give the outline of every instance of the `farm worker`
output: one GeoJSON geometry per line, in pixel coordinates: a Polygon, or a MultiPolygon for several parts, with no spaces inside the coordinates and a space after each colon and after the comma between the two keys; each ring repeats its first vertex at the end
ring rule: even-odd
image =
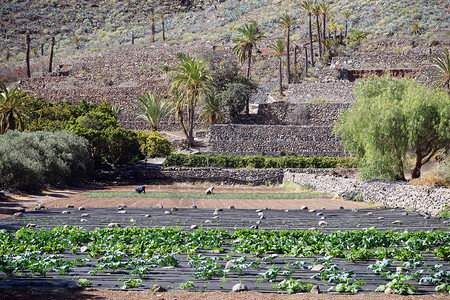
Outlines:
{"type": "Polygon", "coordinates": [[[146,192],[145,190],[147,185],[142,185],[144,186],[140,186],[135,189],[135,192],[138,193],[146,193],[146,192]]]}
{"type": "Polygon", "coordinates": [[[208,195],[211,194],[214,194],[214,186],[210,187],[204,192],[208,195]]]}

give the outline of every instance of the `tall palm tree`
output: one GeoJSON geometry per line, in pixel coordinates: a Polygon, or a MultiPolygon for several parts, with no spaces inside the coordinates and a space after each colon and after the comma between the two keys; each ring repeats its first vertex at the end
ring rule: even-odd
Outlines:
{"type": "Polygon", "coordinates": [[[312,33],[312,11],[314,4],[314,2],[310,0],[305,0],[300,3],[300,8],[306,12],[309,19],[309,31],[310,47],[311,63],[313,67],[315,65],[314,58],[313,44],[312,33]]]}
{"type": "Polygon", "coordinates": [[[173,104],[168,101],[164,101],[162,97],[158,97],[150,93],[147,93],[138,97],[134,105],[141,111],[136,117],[150,123],[152,131],[157,131],[160,121],[170,113],[173,109],[173,104]]]}
{"type": "Polygon", "coordinates": [[[250,75],[251,60],[252,52],[253,48],[256,48],[256,43],[266,36],[260,32],[257,26],[254,22],[250,22],[241,26],[237,29],[238,33],[237,37],[233,38],[233,43],[235,43],[233,49],[233,53],[237,55],[240,62],[242,65],[246,59],[248,63],[247,72],[247,76],[249,79],[250,75]]]}
{"type": "Polygon", "coordinates": [[[316,24],[318,40],[319,52],[319,56],[321,60],[322,58],[322,47],[320,27],[321,26],[320,24],[319,17],[321,14],[321,9],[319,4],[314,4],[312,9],[312,13],[316,16],[316,24]]]}
{"type": "Polygon", "coordinates": [[[287,76],[287,80],[288,84],[291,83],[290,61],[290,34],[291,26],[293,26],[295,22],[295,20],[287,13],[285,13],[280,16],[280,19],[278,23],[285,29],[286,29],[286,44],[287,52],[286,50],[287,76]]]}
{"type": "Polygon", "coordinates": [[[4,134],[9,130],[13,130],[17,129],[22,130],[23,128],[23,121],[28,118],[27,109],[27,103],[32,97],[29,92],[23,91],[16,87],[10,90],[6,86],[4,82],[0,81],[0,134],[4,134]]]}
{"type": "Polygon", "coordinates": [[[152,42],[155,42],[155,35],[156,31],[155,26],[156,16],[152,13],[149,17],[149,19],[151,23],[152,42]]]}
{"type": "Polygon", "coordinates": [[[323,18],[323,41],[325,44],[326,40],[326,21],[327,17],[331,12],[333,8],[331,5],[332,4],[328,1],[324,1],[319,3],[320,10],[323,18]]]}
{"type": "Polygon", "coordinates": [[[344,17],[345,21],[345,31],[344,38],[347,38],[348,28],[348,21],[352,13],[350,12],[352,11],[345,11],[340,14],[344,17]]]}
{"type": "Polygon", "coordinates": [[[178,93],[179,93],[176,101],[177,113],[182,127],[188,141],[188,146],[194,146],[194,132],[195,110],[196,106],[204,95],[211,89],[212,81],[212,74],[207,69],[206,63],[201,60],[194,58],[189,55],[185,55],[181,57],[176,69],[176,73],[171,82],[170,88],[178,93]],[[187,111],[188,121],[184,123],[184,116],[179,116],[184,114],[185,110],[187,111]]]}
{"type": "Polygon", "coordinates": [[[433,72],[433,78],[436,84],[443,87],[447,90],[447,91],[450,96],[450,54],[448,49],[445,49],[441,54],[432,58],[433,66],[432,64],[433,72]]]}
{"type": "Polygon", "coordinates": [[[159,17],[161,21],[162,29],[162,34],[163,40],[164,42],[166,38],[165,33],[165,23],[164,12],[160,12],[159,15],[159,17]]]}
{"type": "Polygon", "coordinates": [[[275,56],[278,56],[279,60],[279,85],[280,95],[283,95],[282,90],[283,92],[282,85],[282,59],[281,59],[284,54],[286,45],[280,40],[282,39],[278,39],[278,40],[268,47],[271,49],[271,54],[275,56]]]}

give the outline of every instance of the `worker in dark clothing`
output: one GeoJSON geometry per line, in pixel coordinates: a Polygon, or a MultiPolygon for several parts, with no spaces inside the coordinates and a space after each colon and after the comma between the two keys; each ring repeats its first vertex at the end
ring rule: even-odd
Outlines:
{"type": "Polygon", "coordinates": [[[142,185],[144,186],[140,186],[135,189],[135,192],[138,193],[146,193],[146,189],[145,191],[147,185],[142,185]]]}

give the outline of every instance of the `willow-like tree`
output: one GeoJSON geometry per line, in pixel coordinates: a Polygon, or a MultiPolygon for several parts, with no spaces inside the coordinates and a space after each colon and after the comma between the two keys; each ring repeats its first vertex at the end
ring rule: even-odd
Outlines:
{"type": "Polygon", "coordinates": [[[269,46],[271,50],[271,54],[278,57],[279,59],[279,85],[280,95],[283,95],[282,82],[282,57],[284,54],[286,46],[279,38],[278,40],[271,45],[269,46]]]}
{"type": "Polygon", "coordinates": [[[176,68],[176,73],[172,80],[170,87],[176,97],[174,99],[177,115],[181,126],[186,136],[188,142],[188,146],[192,148],[194,142],[195,109],[200,102],[202,97],[211,89],[212,81],[212,74],[208,70],[205,62],[193,57],[188,54],[178,55],[179,59],[179,62],[176,68]],[[188,120],[184,121],[184,114],[187,113],[188,120]]]}
{"type": "Polygon", "coordinates": [[[413,79],[399,79],[386,76],[380,78],[373,76],[368,79],[360,82],[355,87],[354,93],[356,97],[355,103],[352,108],[341,114],[334,130],[341,138],[346,149],[356,157],[362,179],[372,179],[405,180],[406,163],[408,155],[415,157],[411,173],[412,178],[419,178],[421,167],[440,151],[448,151],[450,144],[450,96],[441,89],[430,89],[419,84],[413,79]]]}
{"type": "Polygon", "coordinates": [[[242,65],[247,59],[247,77],[250,78],[250,73],[252,52],[253,48],[257,48],[256,43],[266,36],[262,33],[261,33],[256,24],[252,22],[240,26],[237,30],[239,34],[232,39],[235,44],[232,50],[235,55],[237,55],[239,61],[242,65]]]}

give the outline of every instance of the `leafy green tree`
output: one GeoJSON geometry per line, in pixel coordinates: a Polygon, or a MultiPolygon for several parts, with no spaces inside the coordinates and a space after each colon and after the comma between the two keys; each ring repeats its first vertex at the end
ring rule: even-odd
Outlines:
{"type": "Polygon", "coordinates": [[[88,112],[75,119],[71,119],[68,124],[68,130],[73,132],[89,140],[91,149],[92,156],[97,168],[106,165],[108,165],[114,168],[117,164],[124,164],[139,158],[141,154],[136,136],[134,132],[121,128],[117,122],[116,118],[110,113],[106,112],[100,107],[88,112]]]}
{"type": "Polygon", "coordinates": [[[203,61],[190,56],[188,53],[180,58],[178,65],[176,69],[176,73],[172,80],[170,87],[176,96],[175,101],[175,105],[178,117],[184,133],[185,133],[189,147],[194,146],[195,109],[202,97],[211,89],[212,79],[212,75],[203,61]],[[184,121],[184,114],[186,111],[188,118],[187,122],[184,121]]]}
{"type": "Polygon", "coordinates": [[[448,49],[444,51],[439,55],[433,58],[432,57],[433,66],[432,64],[433,72],[433,78],[436,84],[445,88],[446,89],[448,94],[450,94],[450,54],[448,49]]]}
{"type": "Polygon", "coordinates": [[[280,20],[278,22],[286,31],[286,46],[287,52],[286,50],[286,55],[287,73],[286,71],[287,76],[287,80],[288,84],[291,83],[290,59],[290,35],[291,27],[295,24],[295,20],[287,13],[285,13],[280,16],[280,20]]]}
{"type": "Polygon", "coordinates": [[[260,32],[256,24],[251,22],[243,25],[237,29],[238,33],[238,36],[234,37],[232,41],[236,44],[234,46],[232,49],[234,54],[236,54],[241,64],[243,64],[246,59],[248,63],[247,70],[247,77],[250,77],[250,72],[252,52],[253,48],[256,48],[256,43],[260,41],[261,39],[265,37],[263,33],[260,32]]]}
{"type": "Polygon", "coordinates": [[[251,87],[243,83],[230,83],[226,85],[225,90],[218,94],[217,96],[221,101],[226,106],[229,117],[232,122],[238,119],[239,115],[245,107],[247,107],[251,95],[253,91],[251,87]]]}
{"type": "Polygon", "coordinates": [[[279,85],[280,95],[283,95],[282,80],[282,59],[281,59],[284,54],[285,48],[286,45],[279,39],[273,44],[268,47],[271,49],[271,54],[275,56],[278,56],[279,60],[279,85]]]}
{"type": "Polygon", "coordinates": [[[4,134],[9,130],[14,130],[16,129],[23,130],[24,126],[24,120],[28,118],[26,104],[32,97],[30,93],[31,92],[23,91],[17,87],[10,90],[6,86],[1,80],[0,83],[0,134],[4,134]]]}
{"type": "Polygon", "coordinates": [[[311,63],[313,67],[315,65],[314,58],[313,42],[312,31],[312,16],[313,12],[314,2],[310,0],[303,0],[300,4],[300,8],[304,11],[305,11],[307,15],[309,20],[308,27],[309,31],[310,47],[311,63]]]}
{"type": "Polygon", "coordinates": [[[432,90],[420,85],[412,79],[398,79],[387,76],[379,78],[373,76],[357,84],[354,91],[356,98],[355,105],[347,111],[341,114],[334,130],[336,134],[340,135],[346,149],[356,157],[362,179],[379,178],[377,179],[405,180],[405,162],[408,152],[415,156],[415,162],[411,174],[413,179],[420,177],[421,166],[427,162],[439,151],[447,151],[450,144],[450,96],[441,90],[432,90]]]}
{"type": "Polygon", "coordinates": [[[138,138],[140,141],[141,146],[140,148],[142,152],[146,154],[146,156],[151,158],[165,156],[170,155],[174,150],[172,147],[172,143],[165,137],[160,134],[159,132],[155,131],[149,132],[151,133],[140,131],[142,132],[137,132],[138,138]]]}
{"type": "Polygon", "coordinates": [[[165,100],[161,97],[155,96],[149,93],[147,93],[138,97],[138,101],[135,102],[135,106],[140,110],[140,114],[137,114],[137,118],[141,119],[151,124],[152,131],[157,131],[160,121],[168,115],[173,109],[173,103],[165,100]]]}

